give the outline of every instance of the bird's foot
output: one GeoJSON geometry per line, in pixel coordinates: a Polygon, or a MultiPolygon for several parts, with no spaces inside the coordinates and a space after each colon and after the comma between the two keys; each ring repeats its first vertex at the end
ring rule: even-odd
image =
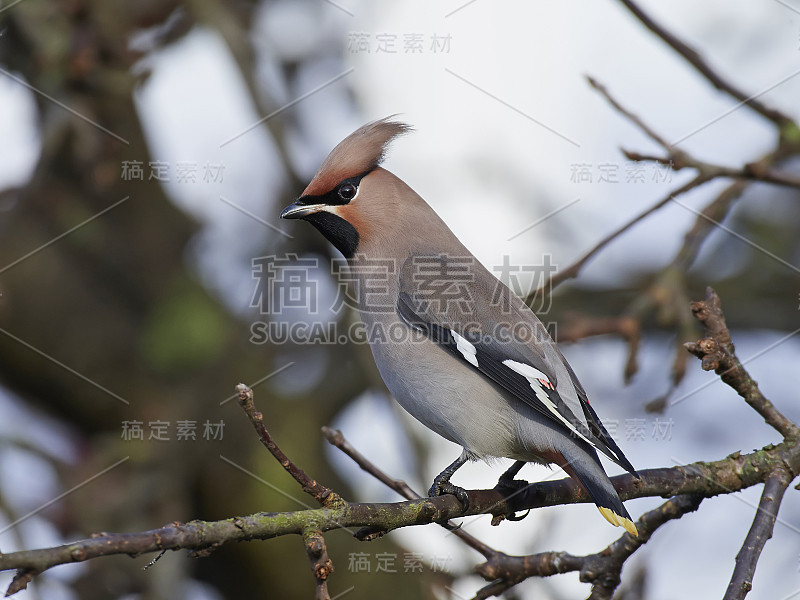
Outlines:
{"type": "Polygon", "coordinates": [[[454,495],[461,504],[464,512],[465,512],[469,509],[470,503],[469,497],[467,492],[465,489],[450,483],[448,479],[437,477],[434,481],[428,493],[429,497],[436,497],[447,494],[454,495]]]}
{"type": "Polygon", "coordinates": [[[498,479],[498,483],[495,485],[495,489],[505,494],[507,493],[511,495],[521,492],[531,484],[527,481],[513,478],[513,475],[504,474],[498,479]]]}
{"type": "MultiPolygon", "coordinates": [[[[516,473],[505,472],[499,479],[494,489],[500,492],[507,500],[518,494],[532,484],[524,480],[515,479],[514,476],[516,473]]],[[[531,510],[528,510],[519,516],[514,512],[502,516],[509,521],[520,521],[527,517],[531,510]]]]}

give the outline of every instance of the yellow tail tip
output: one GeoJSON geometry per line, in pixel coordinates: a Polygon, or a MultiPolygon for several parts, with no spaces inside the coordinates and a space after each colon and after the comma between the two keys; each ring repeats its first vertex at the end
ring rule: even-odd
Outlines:
{"type": "Polygon", "coordinates": [[[638,537],[638,531],[635,524],[629,519],[616,514],[610,509],[598,506],[598,509],[604,518],[610,523],[615,526],[621,526],[633,536],[638,537]]]}

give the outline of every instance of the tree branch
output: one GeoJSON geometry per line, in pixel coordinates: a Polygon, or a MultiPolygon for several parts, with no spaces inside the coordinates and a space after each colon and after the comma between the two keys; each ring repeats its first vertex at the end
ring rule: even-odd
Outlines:
{"type": "MultiPolygon", "coordinates": [[[[670,193],[652,206],[603,238],[577,261],[549,277],[540,287],[526,296],[525,301],[530,304],[535,298],[542,297],[564,281],[577,277],[585,265],[599,252],[618,237],[642,220],[663,207],[677,197],[718,177],[732,177],[737,179],[720,193],[707,209],[713,207],[726,212],[734,200],[740,196],[750,181],[759,181],[792,187],[800,187],[800,177],[774,171],[772,165],[798,152],[797,144],[782,144],[757,160],[746,164],[742,169],[732,169],[701,161],[672,145],[639,117],[621,105],[604,86],[592,77],[587,77],[588,81],[609,103],[616,110],[667,151],[669,157],[659,158],[657,162],[668,165],[675,170],[690,168],[697,170],[697,175],[691,180],[670,193]]],[[[697,223],[687,235],[686,242],[677,255],[673,264],[687,257],[696,255],[689,250],[698,248],[707,235],[708,223],[697,223]],[[687,248],[690,241],[695,243],[691,248],[687,248]],[[705,234],[698,236],[698,231],[705,234]]],[[[627,157],[635,160],[637,156],[649,159],[655,158],[622,150],[627,157]]],[[[631,1],[620,0],[635,12],[640,10],[631,1]]],[[[785,124],[797,127],[789,119],[785,124]]]]}
{"type": "Polygon", "coordinates": [[[689,153],[674,146],[635,114],[626,108],[610,94],[607,88],[591,76],[586,76],[590,85],[602,95],[611,106],[667,152],[667,156],[658,156],[648,155],[622,149],[623,154],[631,161],[651,161],[669,167],[676,172],[688,168],[694,169],[708,180],[721,177],[757,181],[795,188],[800,188],[800,177],[793,174],[775,171],[771,166],[772,160],[763,159],[749,163],[738,169],[719,165],[697,159],[689,153]]]}
{"type": "Polygon", "coordinates": [[[676,171],[686,168],[692,168],[705,173],[710,177],[718,177],[756,181],[800,189],[800,177],[793,174],[774,170],[758,162],[748,163],[740,168],[734,168],[701,161],[684,152],[682,154],[684,160],[676,160],[675,155],[671,153],[667,156],[660,156],[648,155],[622,149],[623,154],[631,161],[650,161],[669,167],[676,171]]]}
{"type": "MultiPolygon", "coordinates": [[[[19,569],[37,574],[57,565],[79,562],[98,557],[120,554],[136,556],[144,553],[183,549],[208,552],[226,543],[267,539],[290,534],[301,535],[310,528],[322,533],[336,529],[366,527],[387,531],[402,527],[427,524],[465,515],[488,514],[504,514],[541,507],[592,501],[571,478],[531,484],[527,489],[511,498],[504,497],[498,490],[474,490],[469,492],[471,508],[465,513],[459,501],[451,495],[396,503],[350,503],[343,501],[330,507],[279,513],[262,513],[216,521],[193,521],[186,523],[173,523],[157,529],[135,533],[101,533],[90,538],[55,547],[0,554],[0,570],[19,569]]],[[[683,466],[640,471],[641,480],[628,474],[612,477],[612,482],[623,500],[644,497],[690,494],[708,497],[734,492],[760,483],[777,467],[786,468],[793,476],[800,471],[800,444],[784,442],[746,455],[736,454],[715,462],[700,462],[683,466]]]]}
{"type": "Polygon", "coordinates": [[[785,469],[777,467],[766,480],[764,488],[754,520],[743,545],[736,557],[736,565],[731,579],[723,600],[743,600],[752,588],[752,583],[758,560],[767,540],[771,538],[774,526],[783,496],[793,477],[785,469]]]}
{"type": "Polygon", "coordinates": [[[353,460],[360,468],[391,489],[395,491],[403,497],[410,500],[419,499],[423,497],[413,490],[405,481],[392,478],[373,463],[351,445],[340,430],[336,430],[324,425],[321,430],[324,436],[329,443],[340,450],[347,456],[353,460]]]}
{"type": "Polygon", "coordinates": [[[602,95],[611,106],[641,130],[648,137],[664,148],[671,155],[682,156],[684,152],[674,147],[664,138],[648,125],[639,117],[621,105],[610,93],[604,85],[600,83],[593,77],[587,76],[588,83],[602,95]]]}
{"type": "Polygon", "coordinates": [[[238,402],[245,412],[255,429],[259,439],[281,465],[301,486],[304,492],[308,493],[323,506],[332,506],[343,500],[331,490],[310,477],[301,469],[295,465],[282,451],[274,441],[264,425],[262,413],[255,409],[253,391],[244,384],[239,384],[235,387],[238,394],[238,402]]]}
{"type": "Polygon", "coordinates": [[[325,541],[320,531],[315,529],[308,529],[303,534],[303,539],[306,550],[316,582],[316,600],[329,600],[331,599],[327,586],[327,579],[334,569],[332,562],[328,555],[325,541]]]}
{"type": "Polygon", "coordinates": [[[638,538],[626,533],[608,547],[597,553],[579,557],[563,552],[548,552],[525,556],[511,556],[501,553],[475,568],[480,575],[493,583],[479,591],[475,598],[482,599],[496,595],[530,577],[542,577],[574,571],[580,572],[580,581],[593,583],[590,599],[601,600],[610,599],[621,580],[621,572],[625,562],[636,550],[646,543],[660,526],[697,509],[704,497],[695,495],[679,495],[669,500],[657,508],[642,515],[637,522],[638,538]]]}
{"type": "Polygon", "coordinates": [[[792,119],[778,110],[768,107],[754,96],[746,93],[722,77],[712,68],[706,62],[699,53],[655,21],[632,0],[620,0],[638,20],[670,46],[709,81],[716,88],[726,93],[774,123],[782,130],[787,126],[794,125],[792,119]]]}
{"type": "MultiPolygon", "coordinates": [[[[649,209],[607,236],[576,262],[552,276],[538,289],[525,299],[529,303],[540,294],[546,294],[563,281],[577,276],[588,260],[640,220],[659,209],[678,196],[709,181],[722,177],[735,180],[699,212],[679,202],[682,207],[698,215],[695,222],[685,235],[683,244],[670,264],[664,268],[647,290],[633,301],[625,314],[640,323],[649,311],[658,309],[660,323],[678,322],[678,331],[672,381],[673,390],[685,375],[686,355],[682,345],[694,337],[692,320],[687,308],[684,274],[693,263],[708,234],[723,221],[734,201],[738,199],[753,180],[796,188],[800,187],[800,177],[773,170],[772,166],[800,151],[796,143],[789,143],[788,138],[782,138],[777,148],[740,169],[725,167],[701,161],[672,145],[639,117],[619,103],[603,85],[589,76],[589,82],[609,103],[612,107],[654,141],[665,149],[667,156],[658,157],[622,150],[626,157],[632,160],[653,160],[676,171],[690,167],[697,171],[696,177],[685,186],[671,193],[649,209]]],[[[625,367],[624,375],[628,381],[636,371],[635,347],[629,344],[629,358],[625,367]]],[[[648,406],[655,410],[666,403],[667,394],[650,402],[648,406]]]]}
{"type": "Polygon", "coordinates": [[[695,316],[705,327],[705,338],[685,345],[688,351],[701,359],[703,370],[714,370],[726,384],[733,388],[746,402],[764,418],[765,422],[781,433],[785,439],[797,440],[800,436],[800,428],[782,414],[760,390],[757,383],[744,368],[735,353],[735,349],[721,307],[721,300],[712,287],[707,287],[705,300],[691,303],[691,307],[695,316]]]}
{"type": "Polygon", "coordinates": [[[535,298],[540,298],[558,285],[569,279],[577,277],[582,269],[598,252],[622,234],[641,221],[667,204],[674,198],[706,183],[708,179],[699,174],[695,178],[671,192],[652,206],[616,230],[606,236],[578,260],[572,264],[549,277],[540,287],[529,294],[525,299],[526,303],[531,303],[535,298]]]}
{"type": "MultiPolygon", "coordinates": [[[[340,431],[326,426],[321,429],[323,434],[329,443],[336,447],[349,457],[362,469],[408,500],[414,500],[424,498],[416,492],[404,481],[392,478],[373,463],[351,445],[340,431]]],[[[480,553],[487,559],[497,554],[497,551],[482,542],[453,523],[449,522],[442,525],[473,549],[480,553]]]]}

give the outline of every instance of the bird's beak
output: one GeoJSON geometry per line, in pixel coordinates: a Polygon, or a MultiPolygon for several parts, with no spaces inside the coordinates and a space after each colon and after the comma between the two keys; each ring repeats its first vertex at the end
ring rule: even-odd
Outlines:
{"type": "Polygon", "coordinates": [[[301,219],[311,214],[316,213],[326,208],[325,204],[306,204],[301,198],[285,208],[281,212],[280,217],[284,219],[301,219]]]}

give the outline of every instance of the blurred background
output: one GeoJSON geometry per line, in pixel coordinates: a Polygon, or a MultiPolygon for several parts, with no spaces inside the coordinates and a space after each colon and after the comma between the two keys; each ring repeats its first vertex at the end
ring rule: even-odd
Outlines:
{"type": "MultiPolygon", "coordinates": [[[[178,521],[301,509],[307,498],[263,449],[231,394],[240,380],[254,387],[267,426],[284,451],[312,476],[356,501],[397,501],[397,497],[324,443],[318,429],[331,424],[383,469],[421,491],[460,450],[414,423],[387,395],[364,343],[276,340],[259,334],[270,322],[315,323],[346,333],[356,319],[329,264],[338,254],[307,223],[279,223],[278,212],[301,192],[331,147],[366,121],[397,114],[417,130],[395,143],[386,165],[425,197],[480,260],[523,295],[540,286],[550,265],[562,270],[617,228],[691,179],[692,173],[626,160],[619,147],[657,155],[663,152],[586,84],[589,74],[667,139],[703,160],[738,167],[775,148],[776,126],[716,90],[617,2],[366,2],[359,0],[168,1],[5,0],[0,9],[0,551],[56,545],[100,531],[139,531],[178,521]],[[300,267],[307,296],[276,304],[273,287],[287,266],[300,267]]],[[[779,438],[728,388],[679,347],[699,334],[687,308],[710,284],[719,291],[740,356],[769,399],[797,422],[800,351],[800,196],[797,189],[747,184],[715,215],[724,225],[685,240],[704,208],[732,183],[722,180],[701,186],[642,221],[608,246],[575,278],[533,304],[558,337],[597,410],[637,469],[671,466],[757,449],[779,438]],[[620,319],[607,335],[588,335],[602,319],[620,319]]],[[[301,541],[291,537],[219,548],[207,559],[172,551],[144,573],[149,556],[104,558],[52,569],[16,597],[21,599],[306,598],[315,589],[301,541]]],[[[800,1],[674,1],[641,3],[654,18],[698,49],[721,74],[793,118],[800,119],[800,1]]],[[[482,558],[443,530],[434,526],[404,529],[367,544],[339,531],[325,536],[335,568],[330,591],[348,598],[467,598],[485,583],[471,571],[482,558]]],[[[760,488],[704,501],[699,511],[663,528],[625,567],[622,589],[644,588],[646,598],[721,597],[754,513],[760,488]]],[[[490,527],[488,516],[464,519],[467,531],[507,554],[560,550],[593,553],[619,537],[591,505],[539,509],[522,522],[490,527]]],[[[800,597],[800,502],[790,489],[759,566],[750,599],[800,597]]],[[[575,573],[518,585],[509,597],[559,600],[588,594],[575,573]]],[[[491,487],[506,465],[468,464],[453,481],[465,487],[491,487]]],[[[661,503],[659,498],[628,501],[633,518],[661,503]]],[[[562,472],[526,466],[521,478],[561,478],[562,472]]],[[[800,162],[789,154],[780,167],[797,172],[800,162]]]]}

